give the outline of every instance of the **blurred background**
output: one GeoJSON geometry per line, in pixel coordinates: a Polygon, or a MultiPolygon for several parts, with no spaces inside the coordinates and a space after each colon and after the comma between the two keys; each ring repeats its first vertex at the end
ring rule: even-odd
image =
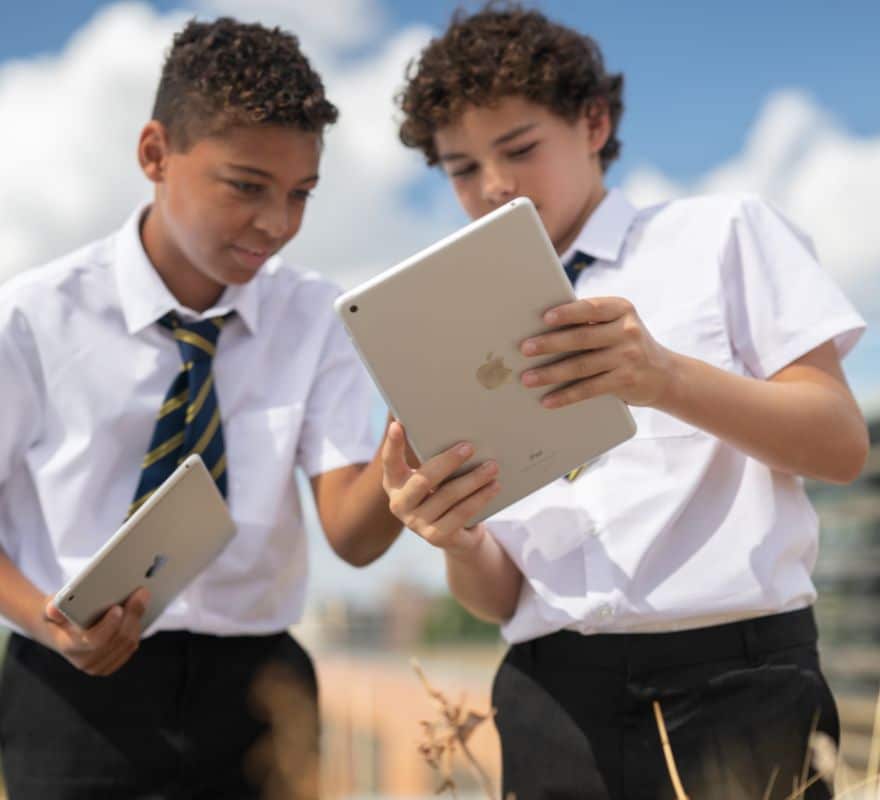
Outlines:
{"type": "MultiPolygon", "coordinates": [[[[610,69],[626,73],[623,155],[607,176],[639,206],[694,192],[751,190],[770,200],[813,237],[822,261],[870,322],[869,332],[844,366],[871,426],[874,448],[864,476],[852,487],[809,486],[825,526],[817,577],[823,658],[840,700],[845,727],[844,753],[856,767],[866,763],[880,669],[880,220],[880,8],[875,0],[853,0],[835,9],[819,0],[676,4],[543,1],[530,4],[598,39],[610,69]]],[[[413,3],[400,0],[215,0],[123,2],[117,1],[4,2],[0,11],[0,281],[113,230],[149,192],[135,161],[136,138],[150,111],[164,49],[187,18],[227,14],[295,31],[341,113],[340,122],[328,133],[321,180],[300,235],[287,248],[288,259],[350,286],[411,254],[466,222],[443,178],[398,144],[392,100],[408,60],[443,26],[458,3],[440,0],[413,3]]],[[[496,629],[468,618],[445,594],[442,559],[413,536],[404,536],[379,563],[359,572],[332,556],[309,510],[312,566],[311,600],[307,617],[294,633],[315,653],[322,684],[325,797],[424,797],[438,785],[416,750],[422,720],[438,716],[408,662],[418,655],[431,681],[455,701],[485,712],[493,669],[503,651],[496,629]]],[[[491,722],[476,732],[473,747],[491,775],[497,774],[498,754],[491,722]]],[[[456,775],[462,793],[477,792],[477,783],[463,771],[456,775]]],[[[385,413],[376,399],[376,426],[385,413]]]]}

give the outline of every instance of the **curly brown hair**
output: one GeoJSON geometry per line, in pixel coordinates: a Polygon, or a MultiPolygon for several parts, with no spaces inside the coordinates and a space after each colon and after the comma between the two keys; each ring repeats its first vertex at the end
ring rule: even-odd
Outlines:
{"type": "Polygon", "coordinates": [[[601,51],[593,39],[574,30],[553,22],[540,13],[509,2],[489,2],[480,11],[469,16],[462,8],[455,12],[445,33],[428,44],[417,61],[410,61],[406,73],[406,84],[395,99],[404,116],[399,131],[400,140],[407,146],[420,149],[431,166],[439,160],[433,137],[437,129],[455,121],[468,106],[489,106],[506,96],[522,96],[571,121],[584,112],[595,113],[607,109],[611,123],[611,134],[599,154],[603,171],[619,156],[621,144],[616,135],[622,111],[623,75],[606,72],[601,51]]]}
{"type": "Polygon", "coordinates": [[[186,150],[200,137],[216,134],[238,125],[275,124],[320,133],[326,125],[334,123],[338,116],[338,109],[326,99],[322,82],[301,51],[297,37],[278,28],[269,29],[259,24],[244,24],[227,16],[207,23],[191,20],[174,38],[163,67],[152,115],[168,129],[172,144],[186,150]]]}

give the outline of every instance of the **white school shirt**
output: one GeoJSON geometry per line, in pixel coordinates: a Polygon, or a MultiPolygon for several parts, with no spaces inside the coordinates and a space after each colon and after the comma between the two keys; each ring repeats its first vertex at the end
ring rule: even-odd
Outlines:
{"type": "MultiPolygon", "coordinates": [[[[777,472],[720,440],[672,416],[650,408],[631,407],[638,429],[635,437],[602,456],[571,483],[561,478],[489,519],[487,526],[525,575],[516,613],[501,629],[508,642],[528,640],[562,629],[591,633],[667,631],[704,626],[805,607],[817,596],[810,577],[818,547],[818,521],[798,477],[777,472]]],[[[563,261],[579,249],[598,258],[577,277],[577,296],[619,296],[630,300],[653,337],[666,347],[734,373],[764,380],[825,341],[833,340],[842,358],[854,345],[865,327],[862,319],[818,262],[806,237],[770,207],[754,196],[711,196],[680,200],[640,211],[632,207],[620,192],[612,190],[592,215],[563,261]]]]}
{"type": "Polygon", "coordinates": [[[176,341],[156,321],[172,309],[193,320],[236,311],[221,333],[213,366],[228,461],[228,504],[238,531],[228,546],[149,630],[180,629],[213,634],[257,634],[282,630],[301,618],[307,579],[307,548],[294,468],[299,465],[310,477],[348,464],[369,461],[376,449],[368,422],[373,389],[331,307],[338,288],[316,274],[296,272],[275,256],[245,285],[227,288],[215,307],[199,315],[181,307],[162,282],[146,255],[138,235],[141,209],[117,233],[43,267],[17,275],[0,288],[0,382],[3,396],[0,418],[0,547],[41,591],[52,594],[74,575],[122,523],[134,494],[160,406],[181,364],[176,341]]]}

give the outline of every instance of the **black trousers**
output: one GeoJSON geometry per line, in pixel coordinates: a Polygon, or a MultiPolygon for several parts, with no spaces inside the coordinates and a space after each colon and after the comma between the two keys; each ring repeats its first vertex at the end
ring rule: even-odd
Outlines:
{"type": "Polygon", "coordinates": [[[317,685],[313,666],[306,652],[287,634],[247,637],[219,637],[180,632],[162,632],[143,640],[135,656],[113,675],[93,678],[77,670],[59,655],[24,637],[11,635],[0,683],[0,750],[10,800],[180,800],[192,798],[244,800],[257,797],[317,798],[317,685]]]}
{"type": "MultiPolygon", "coordinates": [[[[660,704],[683,788],[690,800],[781,800],[792,794],[793,780],[800,781],[805,764],[809,765],[808,742],[813,727],[839,742],[839,723],[835,702],[819,667],[813,611],[808,609],[741,622],[673,633],[580,635],[567,630],[511,647],[498,670],[492,691],[502,748],[504,797],[513,792],[518,800],[671,800],[675,795],[664,758],[654,712],[654,700],[660,704]]],[[[825,783],[819,780],[803,796],[808,800],[832,797],[825,783]]]]}

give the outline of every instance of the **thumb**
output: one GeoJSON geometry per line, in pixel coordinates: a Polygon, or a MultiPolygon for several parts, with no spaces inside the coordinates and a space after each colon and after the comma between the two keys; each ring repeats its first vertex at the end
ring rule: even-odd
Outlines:
{"type": "Polygon", "coordinates": [[[69,622],[67,619],[54,603],[54,600],[50,600],[45,604],[44,613],[45,617],[51,622],[61,625],[65,625],[69,622]]]}
{"type": "Polygon", "coordinates": [[[406,459],[406,438],[403,426],[398,421],[393,421],[389,425],[382,451],[382,458],[386,488],[393,489],[399,488],[407,480],[411,471],[406,459]]]}

